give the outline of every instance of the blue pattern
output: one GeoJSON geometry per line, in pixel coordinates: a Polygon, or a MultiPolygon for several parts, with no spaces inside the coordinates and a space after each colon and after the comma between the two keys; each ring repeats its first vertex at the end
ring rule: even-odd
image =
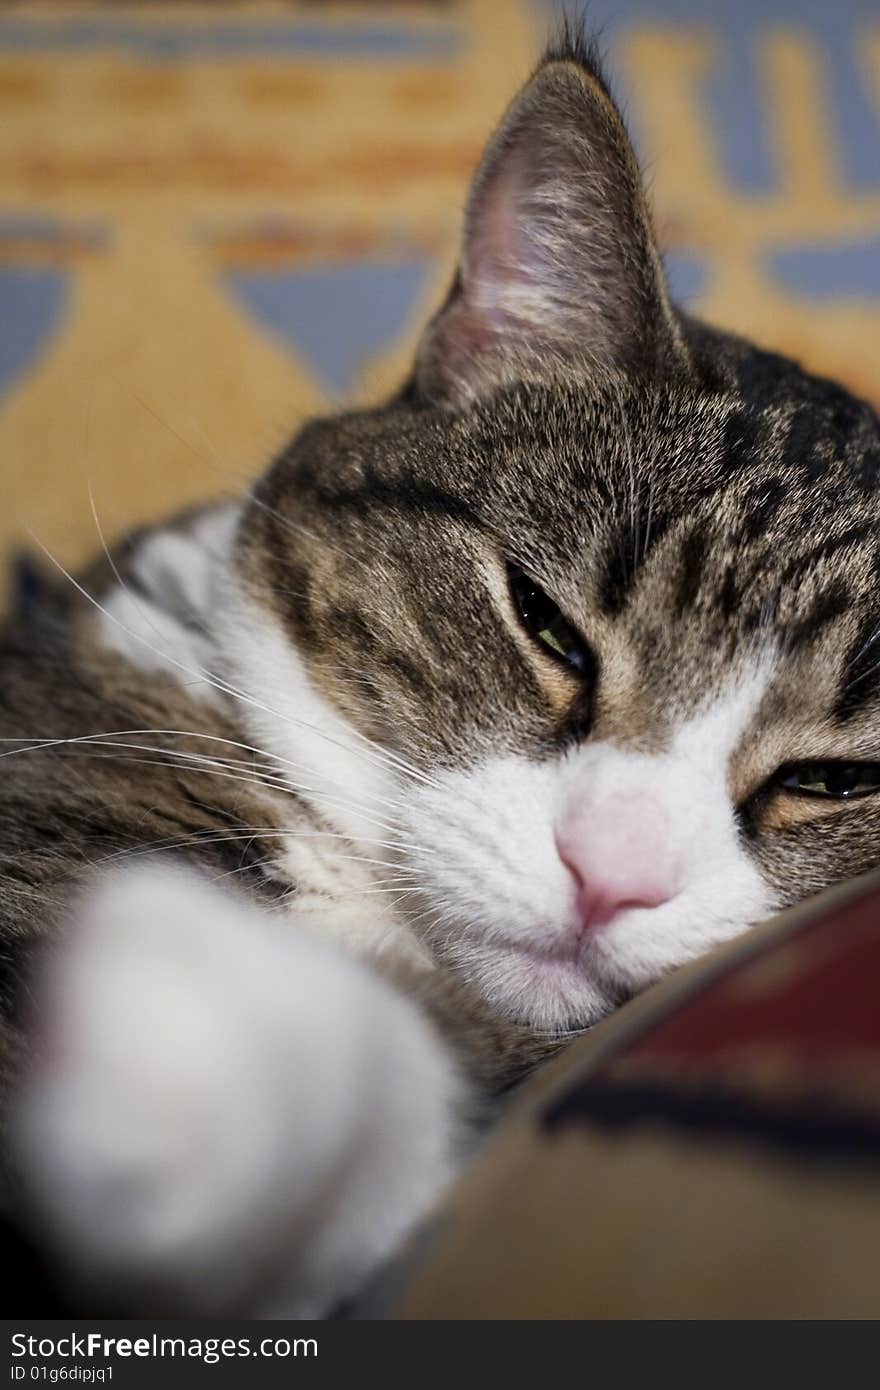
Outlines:
{"type": "Polygon", "coordinates": [[[45,348],[48,338],[56,331],[66,311],[69,295],[69,278],[65,273],[48,269],[0,267],[0,324],[4,325],[0,337],[0,394],[6,391],[45,348]]]}
{"type": "Polygon", "coordinates": [[[303,270],[230,272],[225,276],[237,297],[262,325],[301,352],[325,387],[341,396],[351,391],[366,360],[395,341],[423,293],[431,261],[420,260],[398,263],[359,261],[303,270]]]}
{"type": "Polygon", "coordinates": [[[769,254],[767,258],[771,273],[788,289],[798,294],[817,298],[862,297],[867,296],[880,298],[880,235],[860,241],[834,245],[787,246],[769,254]]]}
{"type": "Polygon", "coordinates": [[[454,58],[464,42],[463,32],[449,25],[430,29],[402,24],[352,23],[344,26],[282,20],[277,22],[228,21],[202,25],[163,24],[158,18],[145,26],[110,17],[48,21],[17,19],[0,21],[0,49],[24,52],[53,50],[80,51],[104,48],[126,51],[137,57],[164,60],[183,60],[201,57],[250,56],[256,54],[401,60],[454,58]]]}

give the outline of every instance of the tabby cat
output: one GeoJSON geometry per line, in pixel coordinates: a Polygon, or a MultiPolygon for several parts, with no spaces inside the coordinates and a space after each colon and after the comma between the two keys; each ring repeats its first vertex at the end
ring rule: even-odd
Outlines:
{"type": "Polygon", "coordinates": [[[548,1052],[666,973],[790,903],[880,862],[880,529],[877,510],[880,428],[870,407],[786,360],[693,321],[670,303],[637,162],[592,47],[567,32],[512,103],[487,149],[470,194],[459,270],[445,303],[425,330],[408,382],[390,403],[308,423],[244,500],[194,512],[130,538],[81,577],[55,581],[2,634],[0,829],[3,958],[9,972],[4,1047],[12,1172],[60,1266],[106,1308],[323,1315],[356,1290],[438,1198],[495,1099],[548,1052]]]}

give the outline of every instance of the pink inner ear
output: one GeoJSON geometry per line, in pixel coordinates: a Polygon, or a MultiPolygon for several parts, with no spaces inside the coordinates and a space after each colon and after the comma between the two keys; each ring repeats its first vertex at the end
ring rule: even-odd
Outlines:
{"type": "Polygon", "coordinates": [[[469,220],[470,238],[466,242],[464,272],[465,294],[474,315],[484,319],[491,335],[500,336],[521,320],[514,310],[515,299],[508,291],[532,285],[535,295],[540,294],[539,256],[534,253],[532,266],[528,264],[529,245],[523,218],[522,193],[527,184],[526,162],[517,151],[507,151],[502,157],[502,170],[490,174],[477,195],[469,220]]]}

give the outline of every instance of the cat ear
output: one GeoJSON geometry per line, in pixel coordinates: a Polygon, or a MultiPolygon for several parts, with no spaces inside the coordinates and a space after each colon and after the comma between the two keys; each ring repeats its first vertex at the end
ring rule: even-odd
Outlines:
{"type": "Polygon", "coordinates": [[[523,374],[535,379],[561,360],[600,370],[652,371],[683,350],[670,306],[637,161],[621,118],[601,76],[595,52],[580,38],[568,33],[560,50],[552,51],[512,103],[487,148],[470,192],[459,268],[448,299],[426,330],[415,361],[415,389],[422,397],[453,404],[463,404],[499,382],[523,374]]]}

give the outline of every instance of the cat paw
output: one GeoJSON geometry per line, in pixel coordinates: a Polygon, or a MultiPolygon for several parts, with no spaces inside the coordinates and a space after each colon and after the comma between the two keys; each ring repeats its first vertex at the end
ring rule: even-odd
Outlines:
{"type": "Polygon", "coordinates": [[[186,869],[165,864],[132,869],[97,882],[36,989],[45,1020],[41,1049],[13,1110],[13,1146],[42,1231],[71,1275],[102,1299],[111,1288],[128,1311],[256,1313],[264,1301],[293,1315],[311,1315],[347,1294],[422,1213],[449,1175],[457,1081],[444,1050],[413,1006],[336,948],[186,869]]]}

